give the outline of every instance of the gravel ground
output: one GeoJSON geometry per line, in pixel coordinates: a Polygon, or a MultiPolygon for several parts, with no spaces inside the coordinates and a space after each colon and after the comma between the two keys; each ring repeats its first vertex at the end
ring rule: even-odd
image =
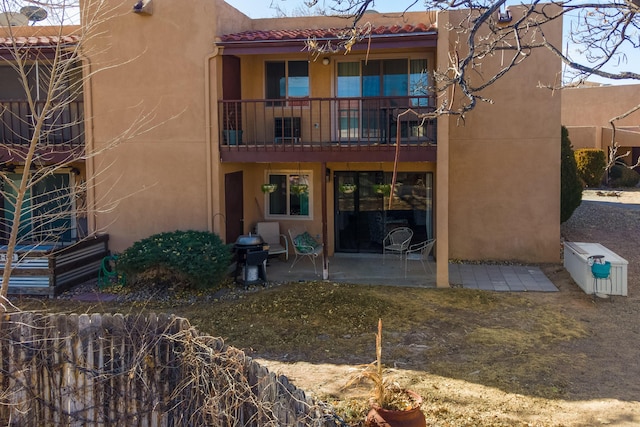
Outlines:
{"type": "Polygon", "coordinates": [[[155,285],[129,286],[125,288],[117,286],[100,289],[96,279],[91,281],[78,285],[58,296],[59,299],[86,301],[99,301],[121,303],[129,303],[153,301],[174,305],[191,304],[198,302],[212,302],[226,300],[234,300],[240,298],[244,295],[284,284],[273,280],[263,285],[253,285],[245,289],[230,281],[217,291],[207,290],[195,291],[178,286],[162,285],[155,285]]]}

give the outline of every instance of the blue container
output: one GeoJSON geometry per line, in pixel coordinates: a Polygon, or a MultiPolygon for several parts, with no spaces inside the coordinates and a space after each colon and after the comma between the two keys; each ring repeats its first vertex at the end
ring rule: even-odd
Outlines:
{"type": "Polygon", "coordinates": [[[591,266],[591,270],[594,277],[598,279],[605,279],[609,277],[611,268],[611,264],[608,260],[604,263],[595,263],[591,266]]]}
{"type": "Polygon", "coordinates": [[[243,131],[241,130],[224,130],[223,132],[225,141],[229,145],[238,145],[242,144],[242,135],[243,131]]]}

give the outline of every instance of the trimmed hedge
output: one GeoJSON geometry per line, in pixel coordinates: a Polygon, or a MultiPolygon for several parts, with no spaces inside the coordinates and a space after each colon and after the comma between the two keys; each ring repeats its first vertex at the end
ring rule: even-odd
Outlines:
{"type": "Polygon", "coordinates": [[[135,281],[136,276],[145,273],[167,272],[174,275],[190,286],[199,288],[219,286],[223,281],[228,268],[231,262],[231,252],[229,247],[223,243],[217,234],[198,231],[177,231],[157,234],[136,242],[118,256],[118,269],[126,274],[128,282],[135,281]]]}
{"type": "Polygon", "coordinates": [[[606,156],[604,151],[600,149],[588,148],[576,149],[574,153],[579,176],[587,187],[600,187],[604,176],[606,165],[606,156]]]}
{"type": "Polygon", "coordinates": [[[578,174],[576,162],[574,154],[566,127],[562,126],[561,131],[561,213],[560,222],[563,223],[569,219],[577,207],[581,204],[583,187],[580,178],[578,174]]]}
{"type": "Polygon", "coordinates": [[[610,177],[609,186],[612,187],[636,187],[640,180],[640,174],[634,170],[626,166],[622,165],[614,165],[611,169],[609,173],[609,179],[610,177]]]}

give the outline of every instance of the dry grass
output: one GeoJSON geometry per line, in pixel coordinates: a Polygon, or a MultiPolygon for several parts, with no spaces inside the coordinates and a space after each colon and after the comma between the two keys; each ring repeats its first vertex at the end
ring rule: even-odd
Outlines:
{"type": "Polygon", "coordinates": [[[287,284],[253,293],[243,294],[235,300],[168,307],[149,302],[143,307],[132,305],[85,304],[73,301],[43,300],[28,303],[22,302],[23,307],[58,311],[103,312],[117,312],[162,311],[186,318],[202,332],[223,337],[228,344],[244,350],[250,355],[277,360],[358,365],[371,362],[375,357],[375,329],[379,317],[384,321],[383,343],[385,350],[383,361],[387,366],[421,370],[444,376],[480,382],[512,392],[545,396],[561,394],[566,379],[554,373],[552,366],[564,357],[556,347],[563,342],[582,338],[586,333],[580,322],[522,296],[461,289],[425,289],[334,284],[325,282],[287,284]]]}
{"type": "MultiPolygon", "coordinates": [[[[563,236],[569,241],[597,241],[629,260],[629,298],[616,298],[613,303],[594,302],[575,285],[561,265],[542,266],[546,274],[560,289],[559,293],[541,294],[494,293],[462,289],[423,289],[377,286],[336,285],[324,282],[293,283],[251,293],[242,293],[234,300],[172,304],[150,302],[120,305],[83,303],[57,300],[19,301],[18,306],[61,311],[126,313],[144,311],[167,312],[188,318],[200,331],[225,338],[226,343],[243,349],[275,370],[288,375],[295,384],[339,406],[346,419],[357,419],[367,407],[366,399],[351,400],[337,389],[345,383],[351,366],[372,362],[375,356],[375,330],[378,318],[383,318],[383,363],[392,369],[398,382],[419,392],[425,399],[423,406],[429,425],[450,426],[509,426],[638,425],[640,408],[637,403],[640,387],[634,379],[640,376],[637,360],[638,319],[640,314],[638,287],[639,247],[635,236],[640,229],[640,211],[585,203],[562,228],[563,236]]],[[[626,191],[617,201],[629,196],[626,191]]],[[[640,191],[635,194],[640,204],[640,191]]]]}

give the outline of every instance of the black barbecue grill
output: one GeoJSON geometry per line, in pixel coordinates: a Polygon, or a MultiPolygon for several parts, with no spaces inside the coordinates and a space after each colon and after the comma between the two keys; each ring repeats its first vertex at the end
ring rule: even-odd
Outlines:
{"type": "Polygon", "coordinates": [[[236,267],[234,275],[234,281],[238,284],[238,275],[242,273],[241,283],[246,287],[251,284],[260,283],[264,283],[267,279],[266,274],[265,261],[267,260],[269,247],[263,240],[260,235],[251,234],[239,236],[234,245],[234,250],[236,262],[236,267]]]}

